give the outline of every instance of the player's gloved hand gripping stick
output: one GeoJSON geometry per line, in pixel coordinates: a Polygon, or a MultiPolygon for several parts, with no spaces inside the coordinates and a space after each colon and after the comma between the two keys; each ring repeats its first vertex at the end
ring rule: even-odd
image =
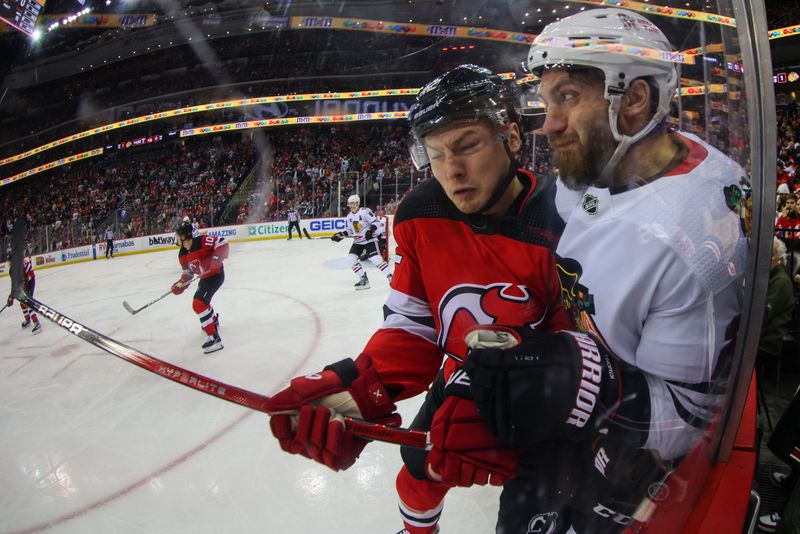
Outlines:
{"type": "MultiPolygon", "coordinates": [[[[119,358],[158,375],[188,387],[253,410],[271,414],[273,410],[270,397],[223,383],[153,357],[117,341],[82,324],[58,312],[30,296],[23,289],[23,256],[25,245],[25,218],[18,218],[14,225],[12,245],[12,262],[11,266],[12,292],[13,297],[73,335],[119,358]]],[[[425,448],[428,444],[428,434],[423,432],[394,427],[378,422],[368,422],[349,417],[343,417],[341,423],[347,431],[360,438],[367,440],[375,440],[420,448],[425,448]]]]}
{"type": "Polygon", "coordinates": [[[395,412],[396,407],[368,356],[362,356],[358,360],[346,359],[325,367],[321,372],[293,379],[288,387],[278,393],[267,402],[267,410],[274,415],[270,418],[270,428],[284,451],[305,456],[336,470],[346,469],[353,464],[367,443],[352,427],[348,428],[347,418],[364,419],[370,422],[393,427],[400,425],[400,416],[395,412]]]}

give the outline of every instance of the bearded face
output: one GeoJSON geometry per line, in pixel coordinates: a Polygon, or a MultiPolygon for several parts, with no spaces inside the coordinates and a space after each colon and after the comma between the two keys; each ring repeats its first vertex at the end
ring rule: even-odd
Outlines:
{"type": "Polygon", "coordinates": [[[569,188],[582,189],[598,182],[601,173],[617,146],[608,123],[608,102],[604,96],[602,72],[599,76],[563,69],[549,69],[542,73],[539,95],[547,108],[545,120],[540,131],[546,135],[553,153],[554,164],[558,169],[560,178],[569,188]]]}
{"type": "Polygon", "coordinates": [[[578,127],[572,131],[564,134],[550,137],[548,139],[553,150],[553,162],[558,171],[560,178],[569,189],[581,190],[594,184],[599,178],[601,172],[613,153],[616,146],[616,142],[613,137],[607,122],[607,117],[603,116],[597,118],[583,128],[578,127]]]}

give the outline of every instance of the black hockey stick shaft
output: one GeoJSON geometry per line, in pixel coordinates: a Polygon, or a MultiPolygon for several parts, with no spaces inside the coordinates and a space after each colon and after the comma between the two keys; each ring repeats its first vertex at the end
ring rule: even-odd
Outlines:
{"type": "MultiPolygon", "coordinates": [[[[133,309],[127,301],[123,301],[123,307],[130,313],[135,315],[137,313],[152,305],[166,297],[172,293],[171,289],[157,298],[144,305],[137,309],[133,309]]],[[[190,285],[194,282],[195,278],[191,279],[186,287],[190,285]]]]}
{"type": "Polygon", "coordinates": [[[123,307],[130,313],[135,315],[137,313],[161,300],[170,294],[172,290],[170,290],[153,300],[148,303],[137,309],[132,308],[132,307],[127,301],[123,301],[123,307]]]}
{"type": "Polygon", "coordinates": [[[7,304],[5,305],[1,308],[0,309],[0,313],[2,313],[8,306],[7,304]]]}
{"type": "MultiPolygon", "coordinates": [[[[24,220],[17,220],[14,231],[11,273],[12,283],[12,293],[16,299],[35,310],[40,314],[73,335],[125,361],[138,366],[153,373],[188,387],[247,408],[267,413],[266,405],[270,397],[223,383],[161,360],[115,340],[84,325],[62,314],[28,295],[22,287],[22,254],[24,254],[24,220]],[[18,233],[18,225],[23,227],[18,233]]],[[[345,425],[356,435],[365,439],[374,440],[420,448],[426,448],[430,439],[426,432],[395,427],[345,417],[345,425]]]]}

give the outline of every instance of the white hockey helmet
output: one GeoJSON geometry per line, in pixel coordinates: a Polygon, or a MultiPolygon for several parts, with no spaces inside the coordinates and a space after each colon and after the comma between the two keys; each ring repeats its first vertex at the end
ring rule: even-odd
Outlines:
{"type": "Polygon", "coordinates": [[[609,124],[613,135],[620,145],[604,171],[611,171],[630,145],[645,136],[669,113],[669,104],[677,86],[678,74],[672,58],[673,48],[663,32],[648,19],[636,12],[614,8],[604,8],[584,11],[547,25],[535,39],[529,51],[527,65],[529,71],[539,77],[544,69],[564,67],[589,67],[601,70],[604,74],[604,96],[609,102],[609,124]],[[630,137],[621,135],[617,128],[617,119],[622,96],[633,81],[642,77],[649,77],[659,90],[657,108],[649,123],[639,132],[630,137]]]}
{"type": "Polygon", "coordinates": [[[360,198],[357,194],[353,194],[348,197],[347,204],[353,204],[360,205],[360,198]]]}

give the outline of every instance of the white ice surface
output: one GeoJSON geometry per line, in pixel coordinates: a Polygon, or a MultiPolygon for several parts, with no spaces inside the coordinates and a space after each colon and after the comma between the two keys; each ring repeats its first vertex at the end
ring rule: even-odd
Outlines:
{"type": "MultiPolygon", "coordinates": [[[[0,317],[0,533],[39,533],[326,533],[394,534],[401,529],[393,481],[401,464],[398,446],[372,442],[352,469],[337,473],[304,458],[283,453],[269,431],[267,416],[181,386],[106,353],[43,319],[43,332],[37,337],[19,327],[23,317],[17,303],[0,317]]],[[[226,282],[212,301],[220,316],[224,350],[205,356],[199,348],[205,337],[191,308],[191,291],[166,298],[133,317],[122,308],[123,299],[138,307],[162,294],[179,275],[176,250],[129,256],[37,271],[36,298],[69,317],[151,355],[221,381],[264,394],[273,394],[297,374],[317,371],[334,360],[357,355],[372,332],[380,325],[388,285],[383,275],[369,264],[370,290],[354,291],[355,278],[345,258],[348,244],[293,239],[232,244],[226,267],[226,282]]],[[[442,533],[493,533],[499,492],[494,488],[471,488],[451,491],[441,521],[442,533]]],[[[423,399],[419,397],[399,404],[406,426],[423,399]]],[[[11,281],[0,278],[0,291],[7,291],[11,281]]]]}

